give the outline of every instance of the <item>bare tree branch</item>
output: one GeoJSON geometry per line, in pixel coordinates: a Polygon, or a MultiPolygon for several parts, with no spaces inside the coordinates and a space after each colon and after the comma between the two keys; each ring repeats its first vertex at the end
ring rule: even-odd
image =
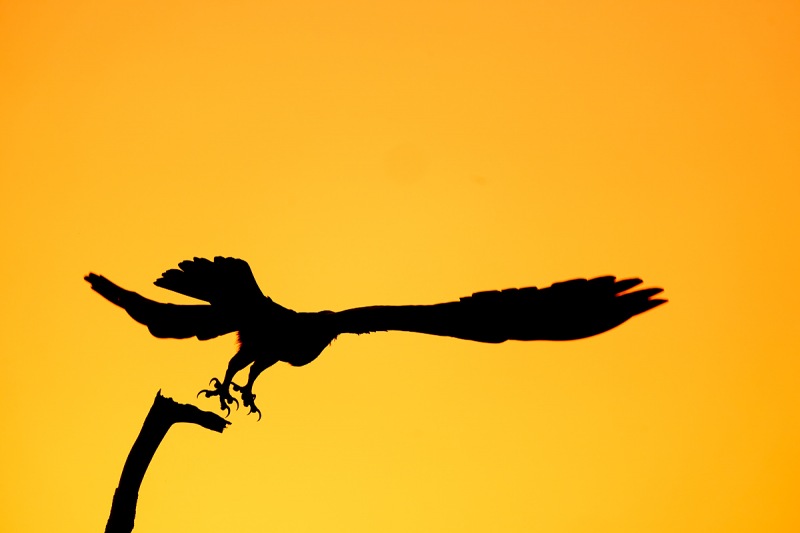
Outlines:
{"type": "Polygon", "coordinates": [[[158,447],[172,425],[179,422],[193,423],[213,431],[221,432],[231,423],[214,413],[203,411],[192,405],[178,403],[171,399],[163,396],[159,390],[140,432],[130,451],[122,471],[119,484],[114,494],[110,515],[104,533],[130,533],[133,529],[139,489],[146,471],[158,447]]]}

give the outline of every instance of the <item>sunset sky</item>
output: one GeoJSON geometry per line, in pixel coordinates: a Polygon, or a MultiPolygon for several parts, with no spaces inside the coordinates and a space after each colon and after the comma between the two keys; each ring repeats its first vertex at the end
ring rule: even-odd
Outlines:
{"type": "Polygon", "coordinates": [[[664,287],[669,303],[592,340],[491,345],[403,333],[340,337],[314,363],[300,369],[278,364],[255,384],[263,420],[234,411],[223,435],[192,426],[174,427],[163,441],[141,487],[135,532],[415,532],[681,533],[800,532],[800,213],[800,4],[796,1],[348,1],[0,1],[0,233],[2,278],[0,360],[3,437],[0,441],[0,531],[26,533],[103,531],[123,463],[157,392],[212,411],[218,402],[194,396],[214,376],[221,377],[236,347],[233,335],[209,341],[159,339],[89,289],[82,277],[91,270],[150,298],[182,304],[192,300],[153,286],[155,278],[185,258],[224,255],[248,260],[263,291],[286,307],[307,311],[385,304],[435,303],[486,290],[549,284],[573,277],[642,277],[647,285],[664,287]]]}

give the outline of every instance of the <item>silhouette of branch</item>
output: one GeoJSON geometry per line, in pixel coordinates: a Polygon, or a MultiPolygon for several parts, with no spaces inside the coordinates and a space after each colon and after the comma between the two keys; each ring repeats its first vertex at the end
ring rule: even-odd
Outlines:
{"type": "Polygon", "coordinates": [[[109,518],[104,533],[130,533],[133,529],[139,489],[146,471],[158,447],[172,425],[181,422],[193,423],[213,431],[222,432],[230,423],[217,414],[201,410],[193,405],[181,404],[163,396],[159,390],[140,432],[130,451],[122,471],[119,484],[114,494],[109,518]]]}

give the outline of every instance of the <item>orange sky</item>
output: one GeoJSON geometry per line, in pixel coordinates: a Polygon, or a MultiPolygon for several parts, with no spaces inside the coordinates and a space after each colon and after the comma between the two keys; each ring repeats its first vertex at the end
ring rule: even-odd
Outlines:
{"type": "Polygon", "coordinates": [[[271,368],[256,384],[263,421],[235,412],[223,436],[193,427],[174,427],[156,455],[140,492],[136,531],[300,531],[794,532],[800,530],[800,417],[797,265],[800,185],[800,6],[795,2],[294,2],[0,2],[0,207],[4,289],[0,302],[4,436],[0,445],[0,530],[17,532],[100,531],[125,459],[156,392],[212,410],[216,402],[193,397],[214,376],[220,376],[236,347],[232,336],[206,342],[159,340],[90,290],[81,277],[92,270],[147,296],[173,302],[189,301],[151,285],[161,272],[187,257],[225,255],[249,260],[264,293],[297,310],[445,301],[479,291],[601,275],[636,276],[665,289],[670,303],[598,338],[568,343],[508,343],[497,346],[400,333],[340,338],[307,368],[271,368]]]}

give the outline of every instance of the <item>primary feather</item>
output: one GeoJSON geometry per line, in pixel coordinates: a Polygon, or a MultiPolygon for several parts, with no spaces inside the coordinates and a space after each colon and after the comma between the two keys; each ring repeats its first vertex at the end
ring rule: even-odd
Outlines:
{"type": "Polygon", "coordinates": [[[632,317],[665,302],[665,300],[650,300],[662,289],[648,289],[627,294],[623,292],[641,283],[640,279],[616,280],[612,276],[590,279],[577,279],[559,283],[543,289],[532,287],[494,291],[479,292],[455,302],[417,306],[377,306],[338,312],[342,332],[364,333],[382,330],[398,330],[423,333],[489,343],[499,343],[508,340],[572,340],[592,336],[616,327],[632,317]]]}
{"type": "Polygon", "coordinates": [[[152,335],[159,338],[172,338],[181,339],[195,337],[201,340],[206,340],[237,331],[238,325],[234,315],[225,313],[223,309],[210,305],[180,305],[156,302],[131,291],[123,289],[101,275],[90,274],[85,277],[95,291],[111,302],[125,309],[134,320],[147,326],[152,335]]]}

